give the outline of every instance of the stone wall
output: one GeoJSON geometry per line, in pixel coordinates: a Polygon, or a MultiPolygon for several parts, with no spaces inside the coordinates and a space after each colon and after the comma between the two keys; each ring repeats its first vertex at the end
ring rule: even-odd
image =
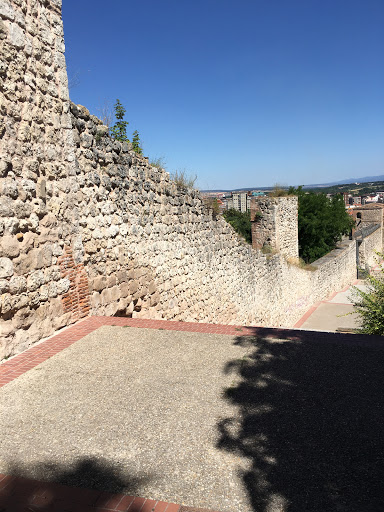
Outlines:
{"type": "MultiPolygon", "coordinates": [[[[119,143],[108,136],[106,127],[84,107],[71,104],[70,110],[75,174],[45,181],[44,199],[45,209],[40,213],[36,227],[17,232],[7,231],[2,240],[3,267],[3,271],[1,303],[2,348],[4,356],[22,350],[35,341],[61,327],[90,314],[113,315],[130,315],[138,317],[255,325],[292,326],[309,306],[355,278],[355,253],[353,242],[321,262],[316,271],[308,271],[288,262],[284,253],[264,254],[245,243],[221,217],[215,219],[196,191],[178,188],[166,171],[151,166],[146,159],[135,154],[127,143],[119,143]]],[[[33,190],[23,203],[33,205],[38,193],[33,190]]],[[[296,205],[296,215],[289,207],[286,214],[297,221],[297,203],[290,197],[290,204],[296,205]]],[[[38,188],[40,176],[29,179],[38,188]]],[[[277,198],[276,203],[287,198],[277,198]]]]}
{"type": "Polygon", "coordinates": [[[146,159],[135,154],[129,144],[116,142],[108,136],[106,127],[84,107],[69,104],[66,82],[63,37],[59,0],[1,0],[0,7],[1,64],[0,97],[1,122],[0,135],[0,358],[15,354],[58,329],[90,314],[127,315],[188,321],[278,326],[292,326],[312,304],[355,279],[355,242],[351,242],[319,262],[316,271],[306,271],[293,263],[297,254],[297,206],[294,199],[279,199],[274,206],[275,251],[266,254],[246,244],[221,217],[214,218],[197,191],[179,188],[170,179],[166,171],[151,166],[146,159]]]}
{"type": "Polygon", "coordinates": [[[382,252],[383,245],[382,236],[382,224],[370,224],[355,233],[355,237],[358,244],[358,265],[360,269],[363,269],[369,272],[371,267],[375,266],[377,263],[377,252],[382,252]]]}
{"type": "Polygon", "coordinates": [[[73,227],[66,222],[63,212],[54,207],[58,184],[75,176],[75,163],[64,52],[63,31],[60,0],[1,0],[0,7],[0,235],[0,357],[22,350],[32,343],[71,321],[70,315],[64,313],[61,298],[69,289],[70,281],[62,275],[58,259],[62,255],[65,235],[71,238],[73,227]]]}
{"type": "Polygon", "coordinates": [[[382,236],[384,239],[384,205],[379,203],[372,203],[374,204],[363,205],[353,208],[352,213],[354,219],[356,223],[356,226],[354,232],[371,227],[378,224],[382,226],[382,236]]]}
{"type": "Polygon", "coordinates": [[[352,213],[353,217],[357,223],[361,222],[357,229],[375,224],[383,224],[383,217],[384,205],[378,204],[371,204],[369,205],[364,205],[358,206],[352,209],[352,213]]]}

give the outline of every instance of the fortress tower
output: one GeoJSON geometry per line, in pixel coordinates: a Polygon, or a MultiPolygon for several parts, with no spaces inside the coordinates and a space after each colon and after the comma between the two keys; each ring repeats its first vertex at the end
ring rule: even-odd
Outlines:
{"type": "Polygon", "coordinates": [[[284,197],[266,197],[252,198],[251,203],[252,243],[253,248],[258,249],[269,246],[273,250],[279,251],[282,255],[292,258],[298,258],[298,200],[296,196],[286,196],[284,197]]]}

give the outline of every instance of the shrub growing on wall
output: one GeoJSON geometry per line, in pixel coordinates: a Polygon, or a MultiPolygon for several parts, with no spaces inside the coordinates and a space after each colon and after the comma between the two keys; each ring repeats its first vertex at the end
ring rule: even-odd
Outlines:
{"type": "Polygon", "coordinates": [[[220,206],[218,201],[217,198],[212,197],[208,197],[204,199],[204,203],[212,212],[213,218],[216,219],[220,214],[220,206]]]}
{"type": "Polygon", "coordinates": [[[142,150],[141,143],[138,131],[136,129],[133,133],[132,142],[132,149],[138,154],[142,155],[143,151],[142,150]]]}
{"type": "Polygon", "coordinates": [[[166,162],[165,161],[165,157],[163,156],[159,156],[161,157],[155,157],[150,160],[150,165],[154,167],[156,167],[160,169],[165,169],[166,162]]]}
{"type": "Polygon", "coordinates": [[[117,121],[114,126],[110,130],[111,136],[116,140],[121,142],[125,142],[125,141],[129,142],[129,139],[127,138],[126,129],[129,123],[124,120],[126,110],[120,102],[118,98],[114,106],[115,114],[117,121]]]}

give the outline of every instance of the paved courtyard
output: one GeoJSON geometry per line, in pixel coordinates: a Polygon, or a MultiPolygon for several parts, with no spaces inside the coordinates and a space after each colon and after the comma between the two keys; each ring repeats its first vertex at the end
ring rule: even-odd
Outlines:
{"type": "Polygon", "coordinates": [[[0,366],[0,473],[18,478],[5,477],[0,483],[0,509],[29,511],[124,510],[131,512],[176,512],[209,509],[231,512],[345,511],[374,512],[384,509],[384,443],[382,434],[384,346],[381,338],[279,329],[249,328],[124,319],[89,318],[0,366]],[[41,482],[55,482],[49,492],[41,489],[41,482]],[[24,497],[17,501],[20,488],[24,497]]]}

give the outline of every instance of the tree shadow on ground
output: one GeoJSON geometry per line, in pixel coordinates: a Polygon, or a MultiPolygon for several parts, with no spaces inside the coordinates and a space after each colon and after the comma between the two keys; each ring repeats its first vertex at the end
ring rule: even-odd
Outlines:
{"type": "Polygon", "coordinates": [[[122,493],[134,496],[139,494],[141,486],[150,480],[149,476],[132,477],[120,468],[101,458],[89,458],[78,459],[73,465],[66,465],[51,463],[45,463],[34,465],[9,464],[6,479],[0,482],[0,512],[12,512],[18,510],[46,512],[56,510],[80,510],[82,506],[86,511],[91,504],[97,504],[101,508],[107,505],[113,494],[122,493]]]}
{"type": "Polygon", "coordinates": [[[308,332],[300,334],[296,330],[296,336],[286,341],[274,341],[265,337],[237,337],[236,344],[249,348],[247,358],[227,363],[225,372],[235,372],[237,383],[225,392],[226,398],[239,408],[239,415],[222,420],[219,425],[220,436],[218,446],[247,458],[250,463],[249,469],[240,473],[254,512],[329,512],[376,512],[384,510],[384,442],[383,423],[384,401],[384,344],[366,346],[351,341],[359,339],[350,335],[351,343],[338,343],[337,335],[327,334],[328,339],[317,339],[308,332]]]}

